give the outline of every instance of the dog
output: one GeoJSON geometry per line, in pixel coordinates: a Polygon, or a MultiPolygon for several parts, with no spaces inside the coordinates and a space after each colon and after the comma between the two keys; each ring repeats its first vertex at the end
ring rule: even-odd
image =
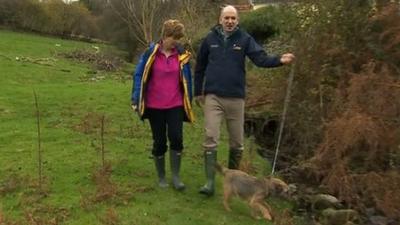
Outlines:
{"type": "Polygon", "coordinates": [[[226,211],[231,211],[229,204],[230,198],[236,196],[246,201],[252,210],[251,214],[254,218],[259,219],[259,213],[267,220],[272,220],[271,207],[265,202],[265,198],[269,196],[280,196],[285,198],[289,198],[289,186],[285,182],[280,179],[272,177],[261,178],[257,178],[239,170],[229,169],[217,163],[216,166],[216,170],[225,176],[223,181],[224,197],[223,204],[226,211]]]}

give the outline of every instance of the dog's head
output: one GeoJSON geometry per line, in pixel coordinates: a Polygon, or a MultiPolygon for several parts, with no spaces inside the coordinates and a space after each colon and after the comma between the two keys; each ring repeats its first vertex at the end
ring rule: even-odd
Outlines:
{"type": "Polygon", "coordinates": [[[265,178],[266,180],[266,185],[268,186],[268,190],[270,194],[274,196],[278,196],[288,199],[291,197],[290,189],[289,185],[280,179],[279,178],[269,177],[270,178],[265,178]]]}

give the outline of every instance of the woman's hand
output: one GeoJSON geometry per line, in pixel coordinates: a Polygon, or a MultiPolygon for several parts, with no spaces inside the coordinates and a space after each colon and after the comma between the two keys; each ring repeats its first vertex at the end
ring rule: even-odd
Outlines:
{"type": "Polygon", "coordinates": [[[138,108],[137,110],[137,105],[135,104],[131,104],[131,108],[132,108],[134,112],[137,112],[138,108]]]}

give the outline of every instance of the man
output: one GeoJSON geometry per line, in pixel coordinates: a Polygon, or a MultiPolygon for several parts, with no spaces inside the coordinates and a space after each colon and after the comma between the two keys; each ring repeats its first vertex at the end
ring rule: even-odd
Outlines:
{"type": "Polygon", "coordinates": [[[261,46],[257,44],[253,38],[247,33],[239,28],[239,19],[237,10],[232,6],[228,5],[222,9],[219,20],[219,24],[215,26],[203,41],[198,52],[195,73],[195,88],[194,92],[196,103],[203,105],[205,125],[205,139],[203,143],[207,183],[200,189],[200,193],[209,196],[214,195],[215,177],[215,165],[217,158],[217,148],[220,131],[220,125],[223,118],[226,120],[229,137],[229,156],[228,167],[231,169],[238,169],[242,155],[244,134],[245,76],[245,56],[249,57],[254,64],[260,67],[277,67],[282,65],[291,63],[294,59],[294,55],[290,53],[286,53],[279,57],[267,55],[261,46]]]}

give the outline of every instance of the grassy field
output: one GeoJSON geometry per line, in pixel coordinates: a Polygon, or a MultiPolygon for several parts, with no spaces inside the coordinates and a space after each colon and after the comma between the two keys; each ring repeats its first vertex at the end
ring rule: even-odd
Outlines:
{"type": "MultiPolygon", "coordinates": [[[[267,224],[262,220],[258,221],[251,218],[249,208],[242,202],[236,199],[232,203],[233,212],[225,212],[222,205],[221,176],[217,176],[217,195],[211,198],[206,198],[196,193],[205,180],[204,175],[201,143],[202,139],[202,121],[200,108],[195,108],[197,121],[194,125],[186,124],[184,128],[185,151],[181,175],[188,188],[181,194],[171,188],[161,191],[156,185],[156,175],[150,153],[151,139],[148,121],[141,122],[130,108],[131,79],[130,74],[135,65],[128,65],[120,71],[112,73],[95,72],[91,65],[68,60],[58,56],[57,53],[68,52],[78,49],[93,49],[92,44],[64,40],[0,30],[0,212],[0,223],[9,224],[72,224],[76,225],[99,224],[125,224],[129,225],[158,224],[180,225],[267,224]],[[38,142],[37,122],[34,95],[34,91],[37,95],[40,117],[43,181],[39,182],[38,142]],[[104,128],[104,139],[105,157],[108,167],[102,167],[101,148],[101,119],[105,117],[104,128]]],[[[267,166],[264,160],[255,155],[250,157],[258,177],[267,172],[267,166]]],[[[227,151],[227,137],[223,132],[219,154],[219,161],[226,165],[227,151]]],[[[275,200],[273,204],[275,208],[285,208],[289,205],[275,200]]],[[[247,149],[255,148],[248,139],[247,149]]],[[[99,45],[101,51],[108,47],[99,45]]]]}

